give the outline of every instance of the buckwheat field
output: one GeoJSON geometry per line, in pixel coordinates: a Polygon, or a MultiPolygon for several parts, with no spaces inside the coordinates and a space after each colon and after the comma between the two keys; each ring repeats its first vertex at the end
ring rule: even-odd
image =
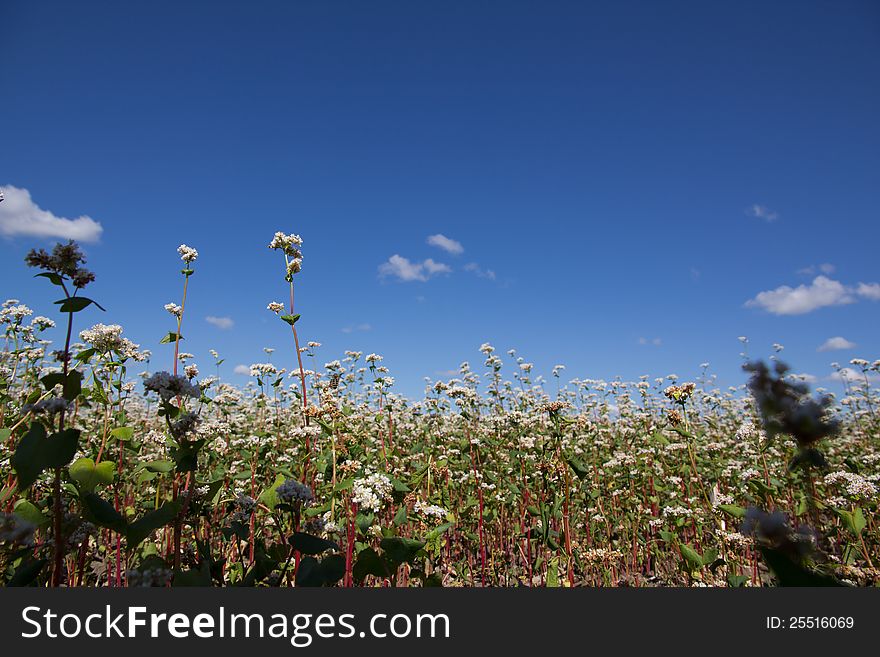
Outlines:
{"type": "Polygon", "coordinates": [[[167,313],[169,331],[149,345],[135,345],[87,290],[97,274],[86,269],[83,253],[73,241],[29,252],[24,260],[59,306],[54,317],[35,316],[25,300],[7,299],[0,313],[5,339],[0,364],[0,579],[7,586],[165,587],[176,586],[497,587],[875,585],[880,582],[877,513],[880,450],[877,391],[871,387],[880,362],[856,359],[841,366],[844,394],[812,393],[780,360],[744,361],[741,386],[718,390],[707,365],[696,381],[679,381],[674,375],[630,381],[569,378],[562,364],[554,368],[552,382],[538,382],[527,359],[483,343],[455,378],[428,383],[420,400],[400,397],[379,353],[323,354],[320,344],[298,333],[297,276],[303,265],[300,236],[276,232],[265,255],[278,260],[277,290],[266,290],[266,313],[290,326],[290,347],[250,366],[251,383],[237,388],[223,381],[223,357],[206,344],[185,342],[187,296],[198,293],[198,251],[180,245],[180,289],[167,291],[176,301],[146,312],[167,313]]]}

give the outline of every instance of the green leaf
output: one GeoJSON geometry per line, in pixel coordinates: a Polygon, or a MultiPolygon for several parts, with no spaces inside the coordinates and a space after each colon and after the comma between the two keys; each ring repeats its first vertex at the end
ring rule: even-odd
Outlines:
{"type": "Polygon", "coordinates": [[[332,585],[342,579],[345,574],[346,562],[345,556],[341,554],[335,554],[325,557],[321,562],[321,571],[325,585],[332,585]]]}
{"type": "Polygon", "coordinates": [[[80,498],[85,509],[94,523],[120,533],[126,533],[127,523],[123,517],[111,504],[92,492],[85,492],[80,498]]]}
{"type": "Polygon", "coordinates": [[[97,350],[93,348],[87,348],[77,354],[74,358],[79,362],[88,362],[95,353],[97,353],[97,350]]]}
{"type": "Polygon", "coordinates": [[[44,566],[48,563],[48,559],[36,559],[38,560],[29,559],[20,564],[11,578],[8,583],[8,587],[21,587],[28,586],[38,578],[44,566]]]}
{"type": "Polygon", "coordinates": [[[105,311],[106,309],[93,300],[85,297],[70,297],[53,302],[56,304],[60,304],[59,312],[70,313],[74,313],[79,312],[92,304],[96,305],[100,310],[105,311]]]}
{"type": "Polygon", "coordinates": [[[852,512],[841,509],[835,509],[836,512],[848,530],[856,536],[859,536],[866,525],[866,521],[863,513],[859,507],[855,507],[857,508],[852,512]]]}
{"type": "Polygon", "coordinates": [[[168,501],[159,508],[146,514],[129,525],[126,531],[126,538],[129,549],[133,549],[150,535],[154,531],[171,523],[178,515],[182,506],[182,502],[178,499],[173,501],[168,501]]]}
{"type": "Polygon", "coordinates": [[[167,473],[172,471],[174,467],[174,463],[172,461],[164,460],[153,460],[144,464],[144,468],[150,472],[159,473],[167,473]]]}
{"type": "Polygon", "coordinates": [[[287,539],[293,548],[306,555],[316,555],[328,550],[339,550],[339,546],[334,542],[302,532],[296,532],[287,539]]]}
{"type": "Polygon", "coordinates": [[[730,504],[719,504],[718,507],[720,509],[731,516],[737,518],[745,518],[746,509],[742,507],[736,505],[730,504]]]}
{"type": "Polygon", "coordinates": [[[59,274],[51,272],[44,272],[35,275],[35,277],[42,277],[46,278],[53,284],[57,286],[63,286],[63,278],[59,274]]]}
{"type": "Polygon", "coordinates": [[[418,554],[426,544],[425,542],[403,537],[389,537],[381,540],[380,545],[385,554],[394,561],[400,563],[412,563],[416,559],[418,554]]]}
{"type": "Polygon", "coordinates": [[[63,384],[63,398],[69,402],[73,402],[81,393],[82,389],[82,384],[83,374],[79,371],[74,369],[68,372],[67,376],[63,384]]]}
{"type": "Polygon", "coordinates": [[[134,429],[132,427],[122,426],[123,427],[118,427],[111,430],[110,435],[120,441],[130,441],[133,437],[134,433],[134,429]]]}
{"type": "Polygon", "coordinates": [[[546,584],[547,588],[555,588],[559,587],[558,568],[558,556],[551,559],[548,565],[546,584]]]}
{"type": "Polygon", "coordinates": [[[20,491],[27,489],[36,481],[43,469],[42,447],[47,438],[45,426],[38,422],[33,422],[28,431],[20,440],[15,452],[11,458],[11,465],[15,469],[18,479],[18,487],[20,491]]]}
{"type": "Polygon", "coordinates": [[[371,513],[367,514],[362,512],[358,512],[355,520],[358,527],[360,531],[365,535],[375,520],[375,515],[371,513]]]}
{"type": "Polygon", "coordinates": [[[278,500],[276,490],[285,480],[284,475],[278,473],[272,485],[270,486],[261,493],[257,501],[259,501],[272,510],[278,504],[278,500]]]}
{"type": "Polygon", "coordinates": [[[388,566],[373,548],[368,547],[361,551],[352,569],[353,578],[359,583],[363,581],[368,575],[384,578],[391,577],[392,573],[388,566]]]}
{"type": "Polygon", "coordinates": [[[430,531],[426,536],[426,541],[434,541],[447,531],[454,526],[454,523],[444,523],[430,531]]]}
{"type": "MultiPolygon", "coordinates": [[[[174,331],[170,331],[160,340],[160,344],[165,344],[174,343],[178,341],[178,333],[174,331]]],[[[179,336],[179,341],[182,341],[184,339],[182,335],[179,336]]]]}
{"type": "Polygon", "coordinates": [[[566,460],[568,464],[572,469],[577,477],[582,480],[590,475],[590,471],[588,467],[581,460],[570,458],[566,460]]]}
{"type": "Polygon", "coordinates": [[[681,544],[679,547],[683,558],[685,561],[689,571],[693,571],[701,569],[703,565],[703,557],[695,550],[686,544],[681,544]]]}
{"type": "Polygon", "coordinates": [[[324,581],[320,569],[320,564],[316,558],[312,556],[306,556],[301,559],[296,575],[295,582],[297,587],[319,587],[323,585],[324,581]]]}
{"type": "Polygon", "coordinates": [[[295,315],[281,315],[280,318],[287,323],[292,326],[299,320],[301,316],[299,313],[295,315]]]}
{"type": "Polygon", "coordinates": [[[61,385],[65,380],[64,373],[59,371],[60,372],[52,372],[40,378],[41,383],[42,383],[47,391],[52,390],[57,385],[61,385]]]}
{"type": "Polygon", "coordinates": [[[80,430],[70,428],[59,432],[53,433],[45,442],[43,448],[44,468],[60,468],[71,462],[78,448],[80,434],[80,430]]]}
{"type": "Polygon", "coordinates": [[[24,499],[20,499],[15,504],[13,508],[14,514],[23,520],[39,528],[43,528],[51,523],[51,519],[42,513],[38,507],[29,501],[24,499]]]}
{"type": "Polygon", "coordinates": [[[205,439],[201,439],[195,441],[183,442],[177,447],[171,449],[171,456],[175,463],[178,472],[190,472],[196,470],[198,463],[198,454],[200,450],[205,443],[205,439]]]}
{"type": "Polygon", "coordinates": [[[115,465],[110,461],[104,461],[96,465],[92,458],[81,457],[69,466],[69,473],[72,479],[78,483],[81,490],[90,492],[94,491],[95,487],[100,484],[107,485],[112,484],[115,473],[115,465]]]}
{"type": "Polygon", "coordinates": [[[702,564],[708,566],[715,562],[718,557],[718,551],[712,548],[707,548],[704,552],[702,556],[702,564]]]}

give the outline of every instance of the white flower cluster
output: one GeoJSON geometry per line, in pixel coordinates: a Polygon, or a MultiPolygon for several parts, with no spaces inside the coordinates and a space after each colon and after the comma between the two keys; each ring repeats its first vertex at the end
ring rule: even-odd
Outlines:
{"type": "Polygon", "coordinates": [[[16,303],[19,300],[11,299],[3,304],[3,308],[0,311],[0,321],[11,323],[19,323],[24,317],[32,315],[33,311],[25,305],[16,303]]]}
{"type": "Polygon", "coordinates": [[[267,307],[267,309],[274,313],[279,314],[285,310],[284,304],[279,302],[270,302],[267,307]]]}
{"type": "Polygon", "coordinates": [[[263,377],[279,373],[277,369],[272,363],[255,363],[250,366],[250,375],[256,377],[263,377]]]}
{"type": "Polygon", "coordinates": [[[422,501],[423,500],[417,500],[414,505],[414,511],[419,514],[429,517],[434,517],[440,519],[446,518],[449,510],[437,505],[432,505],[422,501]]]}
{"type": "Polygon", "coordinates": [[[355,480],[353,484],[352,493],[352,500],[359,505],[360,509],[378,512],[389,498],[392,488],[392,484],[387,476],[377,473],[373,473],[364,478],[355,480]]]}
{"type": "Polygon", "coordinates": [[[178,247],[177,251],[181,258],[184,263],[189,264],[193,262],[197,259],[198,255],[198,251],[195,249],[184,244],[182,244],[178,247]]]}
{"type": "Polygon", "coordinates": [[[847,494],[854,498],[872,498],[876,496],[878,491],[875,485],[863,477],[855,473],[844,471],[837,471],[829,474],[824,477],[825,484],[843,484],[847,494]]]}
{"type": "Polygon", "coordinates": [[[174,303],[165,304],[164,309],[172,315],[178,318],[178,319],[182,317],[183,310],[182,307],[174,303]]]}
{"type": "Polygon", "coordinates": [[[31,322],[31,326],[35,327],[39,330],[44,330],[48,328],[52,328],[56,326],[56,323],[52,319],[42,316],[36,316],[31,322]]]}
{"type": "Polygon", "coordinates": [[[106,325],[99,323],[89,329],[83,330],[80,334],[80,339],[101,353],[115,352],[122,358],[133,358],[139,361],[138,345],[121,336],[123,329],[121,325],[106,325]]]}
{"type": "Polygon", "coordinates": [[[270,249],[281,250],[290,255],[294,255],[295,248],[302,246],[303,241],[299,235],[293,234],[288,235],[282,232],[276,232],[272,240],[268,246],[270,249]]]}

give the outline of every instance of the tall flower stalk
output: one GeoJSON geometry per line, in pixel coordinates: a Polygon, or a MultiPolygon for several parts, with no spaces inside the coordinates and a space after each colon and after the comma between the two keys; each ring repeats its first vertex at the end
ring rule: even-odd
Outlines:
{"type": "Polygon", "coordinates": [[[307,426],[308,422],[307,408],[308,400],[305,378],[305,371],[303,366],[297,331],[295,324],[300,317],[299,313],[295,315],[293,276],[302,270],[302,254],[299,247],[303,246],[301,236],[294,234],[288,235],[277,231],[269,245],[270,249],[282,251],[285,259],[285,279],[289,285],[289,314],[281,314],[284,308],[282,303],[274,302],[269,304],[268,309],[279,315],[284,321],[290,325],[293,334],[301,384],[302,396],[303,421],[307,426]]]}
{"type": "MultiPolygon", "coordinates": [[[[178,372],[178,365],[180,353],[179,346],[182,338],[181,333],[182,319],[186,303],[189,279],[194,272],[192,265],[198,257],[198,250],[181,243],[177,250],[185,266],[180,272],[184,277],[183,293],[180,307],[172,303],[165,306],[166,310],[176,317],[177,325],[173,338],[175,346],[173,364],[173,374],[176,378],[178,372]]],[[[173,525],[173,563],[175,568],[179,568],[180,564],[181,535],[182,531],[182,513],[175,518],[173,525]]],[[[173,501],[177,502],[180,484],[180,475],[176,473],[173,484],[172,497],[173,501]]],[[[178,406],[181,411],[185,411],[183,398],[178,395],[178,406]]],[[[192,488],[189,484],[191,473],[187,473],[187,483],[188,499],[192,488]]]]}
{"type": "MultiPolygon", "coordinates": [[[[103,310],[100,305],[88,298],[76,296],[80,291],[95,279],[94,274],[81,266],[86,260],[78,245],[71,240],[66,244],[56,244],[51,255],[42,249],[30,251],[25,259],[28,266],[44,270],[38,276],[47,278],[51,283],[62,288],[66,297],[58,301],[61,312],[67,313],[67,324],[64,350],[57,355],[62,365],[62,374],[60,382],[65,390],[65,403],[61,404],[58,416],[58,433],[64,432],[67,406],[79,393],[81,374],[70,372],[70,352],[74,313],[82,310],[93,303],[103,310]],[[68,378],[72,374],[76,378],[75,383],[68,378]],[[73,293],[68,289],[68,282],[73,288],[73,293]]],[[[53,481],[53,570],[51,582],[53,587],[58,587],[63,583],[64,538],[62,529],[63,509],[61,497],[61,467],[55,467],[53,481]]]]}

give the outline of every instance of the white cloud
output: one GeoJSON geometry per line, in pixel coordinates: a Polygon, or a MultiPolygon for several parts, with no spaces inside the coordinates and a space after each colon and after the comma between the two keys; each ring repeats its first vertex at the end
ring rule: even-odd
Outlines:
{"type": "Polygon", "coordinates": [[[76,240],[83,242],[97,242],[104,228],[99,223],[87,216],[81,216],[75,219],[70,219],[57,216],[34,203],[28,190],[9,185],[0,187],[0,194],[4,199],[0,204],[0,234],[6,237],[22,236],[51,237],[76,240]]]}
{"type": "Polygon", "coordinates": [[[801,285],[795,288],[783,285],[775,289],[761,292],[753,299],[746,302],[747,307],[758,307],[777,315],[794,315],[807,313],[823,307],[850,304],[856,302],[860,297],[872,300],[880,300],[880,283],[865,284],[860,282],[856,289],[824,276],[817,276],[810,285],[801,285]]]}
{"type": "Polygon", "coordinates": [[[771,210],[765,206],[757,204],[754,204],[746,210],[746,213],[757,218],[763,219],[768,222],[774,222],[779,216],[777,212],[771,210]]]}
{"type": "Polygon", "coordinates": [[[233,370],[234,374],[249,376],[250,374],[250,367],[246,365],[240,364],[235,366],[233,370]]]}
{"type": "Polygon", "coordinates": [[[817,351],[823,352],[827,351],[853,349],[858,345],[840,336],[830,338],[818,347],[817,351]]]}
{"type": "Polygon", "coordinates": [[[370,324],[366,323],[364,323],[354,326],[345,327],[341,329],[342,332],[348,334],[356,332],[361,332],[370,331],[372,328],[370,324]]]}
{"type": "Polygon", "coordinates": [[[836,271],[835,265],[828,263],[822,263],[817,266],[813,265],[799,269],[796,273],[811,276],[815,275],[817,271],[823,274],[830,275],[836,271]]]}
{"type": "Polygon", "coordinates": [[[859,282],[855,293],[864,298],[875,301],[880,299],[880,284],[876,283],[867,284],[859,282]]]}
{"type": "Polygon", "coordinates": [[[218,328],[223,330],[227,330],[233,327],[234,321],[229,317],[221,316],[223,317],[212,316],[208,316],[204,318],[208,323],[218,328]]]}
{"type": "Polygon", "coordinates": [[[644,337],[640,337],[638,340],[638,344],[643,345],[648,345],[659,346],[662,344],[662,340],[658,337],[651,339],[644,337]]]}
{"type": "Polygon", "coordinates": [[[428,244],[439,248],[453,255],[458,255],[464,252],[463,244],[453,239],[447,237],[441,234],[436,234],[428,237],[427,242],[428,244]]]}
{"type": "Polygon", "coordinates": [[[379,266],[379,273],[381,277],[392,276],[403,282],[420,281],[426,281],[432,276],[443,273],[448,273],[452,271],[449,266],[429,258],[420,263],[412,262],[408,259],[396,254],[390,257],[387,262],[383,263],[379,266]]]}
{"type": "Polygon", "coordinates": [[[489,269],[483,269],[476,263],[472,263],[465,264],[464,269],[466,271],[471,272],[480,277],[489,279],[490,280],[496,280],[496,274],[493,270],[489,269]]]}

